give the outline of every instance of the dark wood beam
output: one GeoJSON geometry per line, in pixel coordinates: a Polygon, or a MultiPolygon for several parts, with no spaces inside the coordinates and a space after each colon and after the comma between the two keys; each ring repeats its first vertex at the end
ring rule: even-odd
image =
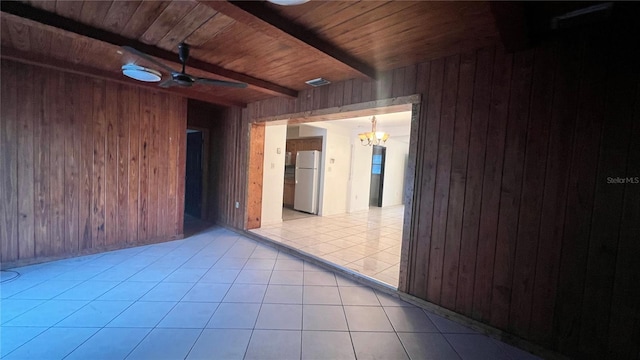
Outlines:
{"type": "Polygon", "coordinates": [[[491,1],[490,5],[493,16],[504,47],[509,52],[514,52],[526,49],[531,44],[525,12],[525,3],[516,1],[491,1]]]}
{"type": "Polygon", "coordinates": [[[170,90],[158,87],[156,84],[140,82],[124,77],[120,74],[91,67],[64,61],[45,56],[40,54],[36,54],[2,46],[0,50],[0,58],[18,62],[81,75],[90,77],[148,89],[155,91],[171,94],[229,107],[234,106],[243,107],[247,104],[232,101],[214,96],[207,96],[200,92],[182,88],[174,87],[170,90]]]}
{"type": "MultiPolygon", "coordinates": [[[[136,40],[130,39],[115,33],[93,27],[25,4],[13,1],[0,1],[0,11],[13,15],[89,38],[118,46],[130,46],[152,56],[165,61],[176,62],[177,54],[136,40]]],[[[229,70],[191,57],[187,66],[223,77],[229,80],[247,83],[249,88],[268,94],[276,96],[283,96],[294,98],[298,95],[297,91],[240,73],[229,70]]]]}
{"type": "Polygon", "coordinates": [[[308,29],[285,18],[261,2],[255,1],[199,1],[202,3],[258,31],[278,40],[297,47],[301,46],[314,52],[317,57],[328,57],[334,60],[337,64],[351,68],[361,75],[371,79],[377,79],[377,71],[371,66],[324,40],[308,29]]]}

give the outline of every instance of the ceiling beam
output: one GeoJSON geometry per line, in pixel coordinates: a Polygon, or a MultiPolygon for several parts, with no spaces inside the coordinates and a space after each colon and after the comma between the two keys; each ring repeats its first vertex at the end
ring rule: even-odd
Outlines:
{"type": "Polygon", "coordinates": [[[214,96],[207,96],[200,92],[181,88],[175,87],[170,90],[158,87],[156,84],[141,82],[120,76],[120,73],[116,73],[74,63],[48,57],[40,54],[36,54],[2,46],[0,50],[0,58],[14,61],[26,64],[39,66],[47,68],[76,74],[104,80],[111,81],[126,85],[139,87],[156,91],[180,96],[225,106],[234,106],[243,107],[247,104],[232,101],[214,96]]]}
{"type": "MultiPolygon", "coordinates": [[[[177,62],[177,54],[139,41],[130,39],[115,33],[93,27],[25,4],[13,1],[0,1],[0,11],[39,23],[99,41],[118,46],[129,46],[164,61],[177,62]]],[[[248,88],[275,96],[285,96],[291,98],[297,97],[298,92],[294,90],[240,73],[229,70],[194,58],[189,58],[189,67],[220,76],[230,80],[248,83],[248,88]]]]}
{"type": "Polygon", "coordinates": [[[217,11],[266,35],[295,47],[302,47],[311,51],[320,57],[329,57],[341,66],[348,67],[365,77],[372,79],[377,79],[377,71],[371,66],[335,46],[308,29],[285,18],[262,2],[254,1],[199,1],[217,11]]]}

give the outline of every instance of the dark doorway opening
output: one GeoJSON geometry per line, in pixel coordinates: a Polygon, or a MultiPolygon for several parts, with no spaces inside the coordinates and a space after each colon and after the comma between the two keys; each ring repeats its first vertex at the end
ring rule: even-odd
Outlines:
{"type": "Polygon", "coordinates": [[[372,153],[372,164],[371,171],[370,190],[369,205],[371,206],[382,207],[385,163],[386,147],[374,145],[372,153]]]}
{"type": "Polygon", "coordinates": [[[187,142],[185,184],[185,216],[189,215],[198,219],[202,218],[203,182],[203,155],[204,135],[202,131],[188,129],[187,132],[187,142]]]}

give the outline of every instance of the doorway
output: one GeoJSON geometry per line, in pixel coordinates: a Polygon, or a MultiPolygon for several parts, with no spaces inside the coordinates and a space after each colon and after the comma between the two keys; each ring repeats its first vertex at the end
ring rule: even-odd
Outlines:
{"type": "Polygon", "coordinates": [[[198,218],[202,218],[202,187],[203,183],[202,179],[203,175],[202,159],[203,151],[203,132],[189,129],[187,135],[186,171],[185,190],[185,214],[198,218]]]}
{"type": "Polygon", "coordinates": [[[183,233],[187,236],[194,235],[211,226],[211,223],[207,222],[207,205],[208,149],[209,134],[207,129],[199,128],[188,128],[187,133],[185,179],[184,225],[183,233]]]}
{"type": "MultiPolygon", "coordinates": [[[[400,271],[406,263],[401,261],[409,242],[411,221],[403,220],[411,217],[414,180],[413,172],[416,161],[416,144],[417,120],[419,113],[419,97],[410,96],[400,100],[401,105],[388,106],[364,103],[342,112],[338,108],[334,114],[329,110],[322,116],[312,117],[306,116],[302,122],[296,114],[286,116],[296,120],[294,124],[319,123],[311,127],[325,129],[331,132],[331,136],[327,135],[327,142],[334,141],[324,154],[327,160],[323,167],[333,182],[327,188],[327,179],[322,183],[330,192],[331,210],[339,209],[337,205],[349,208],[348,212],[323,211],[323,216],[276,223],[261,224],[261,212],[247,208],[247,219],[246,228],[259,235],[285,245],[303,254],[307,254],[400,289],[404,289],[406,272],[400,271]],[[382,151],[388,166],[386,173],[399,175],[385,181],[382,188],[387,193],[383,198],[381,188],[377,186],[376,204],[370,208],[370,188],[373,160],[373,146],[362,146],[354,141],[360,133],[368,131],[372,115],[381,116],[404,112],[402,122],[406,123],[408,114],[410,118],[410,126],[401,126],[390,118],[382,122],[389,127],[395,127],[391,138],[380,151],[380,175],[382,175],[382,151]],[[362,127],[358,129],[341,130],[342,124],[350,124],[362,127]],[[345,163],[346,156],[351,148],[351,165],[345,163]],[[342,148],[338,143],[343,137],[352,144],[346,143],[342,148]],[[378,201],[388,198],[392,200],[380,207],[378,201]],[[345,183],[345,192],[336,182],[345,183]],[[396,131],[401,127],[405,130],[400,136],[396,131]],[[362,151],[353,152],[354,148],[362,151]]],[[[259,140],[265,136],[260,130],[267,121],[269,126],[290,125],[283,115],[281,120],[256,121],[251,130],[249,138],[259,140]]],[[[262,200],[260,211],[265,204],[261,196],[264,192],[263,183],[252,182],[247,194],[247,202],[262,200]]],[[[248,158],[256,164],[263,164],[265,153],[273,152],[262,145],[251,150],[248,158]]],[[[248,171],[258,179],[263,178],[263,171],[270,171],[269,163],[263,166],[250,166],[248,171]]]]}
{"type": "Polygon", "coordinates": [[[386,149],[384,146],[374,145],[372,151],[372,161],[371,172],[370,187],[369,206],[382,207],[383,196],[384,176],[386,149]]]}

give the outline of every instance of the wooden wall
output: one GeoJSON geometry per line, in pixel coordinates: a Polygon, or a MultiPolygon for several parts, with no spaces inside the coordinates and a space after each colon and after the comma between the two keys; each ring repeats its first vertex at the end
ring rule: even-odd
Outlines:
{"type": "Polygon", "coordinates": [[[14,264],[179,238],[183,231],[185,138],[186,124],[186,100],[179,97],[62,72],[3,60],[1,67],[2,87],[1,91],[2,101],[0,124],[0,248],[3,267],[14,264]]]}
{"type": "Polygon", "coordinates": [[[640,175],[640,93],[638,44],[621,31],[611,34],[609,28],[569,35],[511,55],[499,47],[489,47],[387,72],[377,81],[353,80],[303,91],[297,99],[271,99],[248,105],[249,121],[263,121],[273,117],[419,93],[423,96],[419,118],[413,213],[410,240],[404,244],[403,257],[407,276],[400,279],[400,290],[544,346],[578,358],[637,358],[640,344],[640,240],[640,184],[634,184],[640,175]],[[612,184],[610,178],[628,179],[625,184],[612,184]]]}
{"type": "Polygon", "coordinates": [[[296,164],[297,152],[300,151],[308,151],[313,150],[322,151],[322,147],[323,137],[313,137],[309,138],[287,139],[286,142],[286,150],[284,151],[291,153],[291,164],[294,165],[296,164]]]}
{"type": "Polygon", "coordinates": [[[419,136],[424,147],[418,158],[421,189],[413,225],[415,239],[409,245],[409,271],[405,291],[508,332],[574,356],[629,358],[637,356],[638,341],[622,331],[638,331],[639,292],[635,289],[640,278],[638,265],[631,266],[630,250],[640,253],[640,211],[640,186],[633,183],[617,185],[608,183],[608,177],[634,178],[639,176],[637,139],[640,111],[637,57],[624,55],[628,49],[609,44],[611,40],[595,32],[592,37],[567,38],[516,54],[506,54],[500,49],[488,48],[419,65],[426,98],[419,136]]]}

